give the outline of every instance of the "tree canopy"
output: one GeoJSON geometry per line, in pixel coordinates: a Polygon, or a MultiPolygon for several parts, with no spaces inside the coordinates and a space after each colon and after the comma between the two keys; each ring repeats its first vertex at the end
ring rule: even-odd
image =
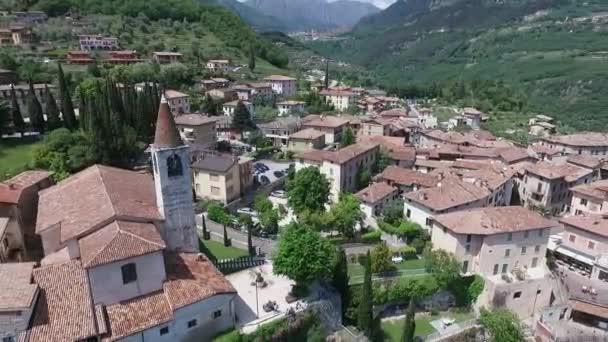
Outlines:
{"type": "Polygon", "coordinates": [[[342,194],[339,201],[331,207],[329,214],[329,222],[332,228],[339,231],[343,235],[349,237],[355,236],[354,235],[356,225],[362,221],[364,215],[360,208],[360,202],[353,194],[342,194]]]}
{"type": "Polygon", "coordinates": [[[296,172],[293,180],[288,181],[287,188],[289,205],[293,208],[295,212],[299,214],[306,211],[315,212],[321,212],[325,210],[325,204],[328,202],[330,193],[330,183],[317,167],[307,167],[296,172]]]}
{"type": "Polygon", "coordinates": [[[72,173],[77,172],[95,163],[96,159],[92,151],[92,146],[91,137],[81,131],[71,132],[63,127],[52,132],[46,136],[42,144],[34,150],[34,167],[54,171],[53,177],[57,181],[67,178],[72,173]]]}
{"type": "Polygon", "coordinates": [[[42,107],[36,95],[32,80],[30,80],[29,85],[29,90],[27,100],[28,114],[30,119],[30,123],[39,133],[43,134],[46,128],[42,107]]]}
{"type": "Polygon", "coordinates": [[[461,267],[460,263],[455,259],[454,255],[442,249],[430,250],[425,251],[425,269],[434,276],[440,287],[445,288],[453,281],[459,278],[461,267]]]}
{"type": "Polygon", "coordinates": [[[291,223],[284,230],[279,241],[277,252],[273,260],[273,265],[275,274],[284,275],[295,281],[298,285],[302,285],[306,286],[316,279],[330,279],[332,271],[332,261],[334,260],[336,251],[333,244],[308,227],[295,223],[291,223]]]}
{"type": "Polygon", "coordinates": [[[343,133],[341,137],[341,147],[343,148],[356,143],[356,138],[351,128],[347,128],[343,133]]]}
{"type": "Polygon", "coordinates": [[[242,134],[246,131],[254,129],[256,127],[251,117],[251,114],[245,105],[243,101],[238,101],[237,105],[234,111],[232,124],[233,128],[242,134]]]}
{"type": "Polygon", "coordinates": [[[505,309],[498,309],[490,311],[484,308],[480,309],[480,323],[488,330],[494,341],[499,342],[517,342],[524,341],[524,336],[521,324],[517,317],[510,311],[505,309]]]}

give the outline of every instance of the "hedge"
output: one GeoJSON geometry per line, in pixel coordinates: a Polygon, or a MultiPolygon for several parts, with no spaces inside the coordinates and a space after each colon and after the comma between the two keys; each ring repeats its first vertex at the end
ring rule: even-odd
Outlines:
{"type": "Polygon", "coordinates": [[[363,243],[369,243],[371,244],[380,242],[382,233],[378,230],[374,230],[374,231],[369,232],[361,236],[361,239],[363,243]]]}

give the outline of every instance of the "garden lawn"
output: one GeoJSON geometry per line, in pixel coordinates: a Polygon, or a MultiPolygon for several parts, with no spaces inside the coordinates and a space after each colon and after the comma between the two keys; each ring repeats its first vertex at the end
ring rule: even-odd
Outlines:
{"type": "MultiPolygon", "coordinates": [[[[424,269],[425,267],[425,261],[422,257],[422,259],[418,259],[406,260],[399,264],[395,264],[397,271],[407,270],[411,270],[424,269]]],[[[357,263],[355,264],[348,264],[348,271],[349,277],[354,278],[359,277],[363,277],[364,273],[364,267],[357,263]]]]}
{"type": "Polygon", "coordinates": [[[218,259],[229,259],[248,255],[247,251],[233,247],[227,247],[223,245],[223,243],[211,240],[207,240],[203,242],[203,243],[212,254],[218,259]]]}
{"type": "Polygon", "coordinates": [[[0,181],[7,179],[27,169],[33,158],[33,152],[36,146],[38,146],[41,142],[37,138],[31,137],[27,137],[25,138],[10,138],[0,139],[0,181]]]}
{"type": "MultiPolygon", "coordinates": [[[[469,320],[474,318],[474,314],[469,312],[441,312],[437,315],[431,316],[433,315],[416,316],[416,327],[415,332],[416,336],[424,337],[435,332],[435,330],[429,322],[445,317],[452,317],[457,323],[469,320]]],[[[398,342],[401,341],[403,330],[404,318],[396,320],[384,320],[381,325],[384,333],[386,341],[398,342]]]]}

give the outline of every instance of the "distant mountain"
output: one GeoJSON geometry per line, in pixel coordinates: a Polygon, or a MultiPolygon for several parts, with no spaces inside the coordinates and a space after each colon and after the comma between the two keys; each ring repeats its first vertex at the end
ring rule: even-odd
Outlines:
{"type": "Polygon", "coordinates": [[[247,0],[245,3],[249,6],[265,14],[279,19],[287,26],[290,31],[335,29],[335,28],[352,27],[363,17],[377,13],[381,10],[372,4],[351,0],[341,0],[329,3],[325,0],[247,0]]]}
{"type": "Polygon", "coordinates": [[[381,12],[364,18],[348,33],[343,35],[340,40],[328,42],[314,42],[310,44],[315,50],[333,59],[363,66],[372,71],[380,82],[388,86],[419,84],[425,85],[448,80],[500,80],[525,93],[535,110],[554,116],[563,123],[575,129],[608,130],[608,69],[605,65],[608,61],[608,0],[589,0],[584,2],[572,0],[399,0],[381,12]]]}
{"type": "Polygon", "coordinates": [[[263,13],[256,9],[236,0],[200,0],[204,3],[214,3],[226,8],[238,16],[244,21],[258,31],[264,32],[273,31],[288,31],[287,25],[282,21],[275,17],[263,13]]]}

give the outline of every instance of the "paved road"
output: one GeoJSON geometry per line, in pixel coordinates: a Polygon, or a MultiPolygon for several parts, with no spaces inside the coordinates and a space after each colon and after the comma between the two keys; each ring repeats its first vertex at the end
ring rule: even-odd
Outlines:
{"type": "MultiPolygon", "coordinates": [[[[232,240],[234,246],[238,248],[247,249],[247,234],[238,230],[228,227],[227,227],[228,235],[232,240]]],[[[273,252],[276,241],[261,238],[257,237],[252,237],[253,243],[256,248],[261,248],[262,253],[265,253],[268,258],[272,258],[272,252],[273,252]]],[[[206,225],[208,230],[209,230],[213,237],[219,237],[221,242],[223,238],[223,226],[206,218],[206,225]]],[[[199,229],[202,229],[201,223],[198,216],[197,219],[197,225],[199,225],[199,229]]]]}

